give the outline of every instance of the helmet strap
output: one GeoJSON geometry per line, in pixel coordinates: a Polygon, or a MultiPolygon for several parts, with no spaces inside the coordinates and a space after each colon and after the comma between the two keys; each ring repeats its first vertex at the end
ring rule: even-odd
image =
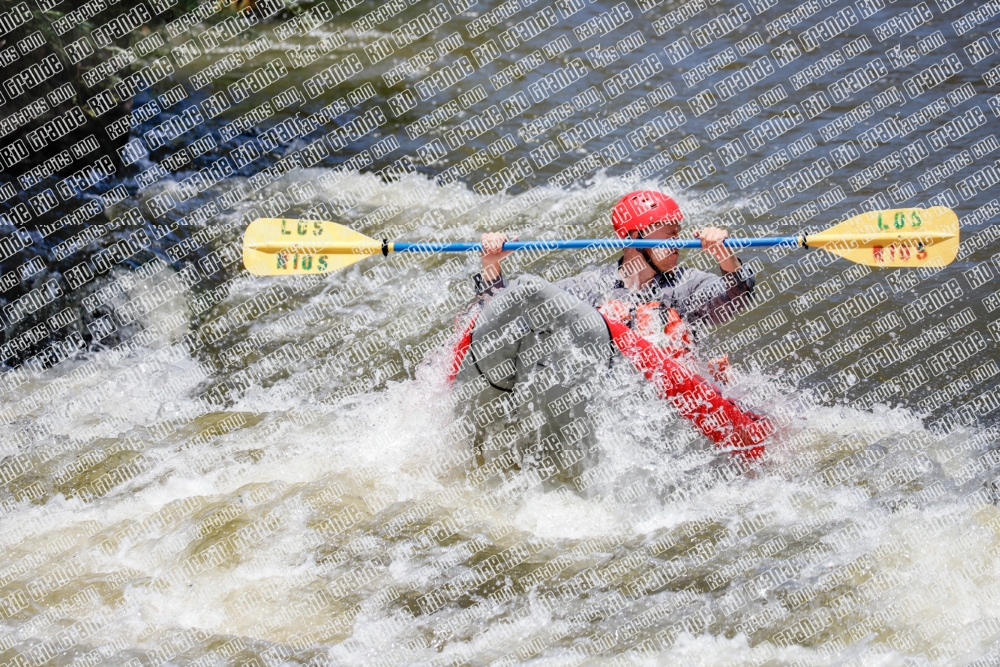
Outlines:
{"type": "Polygon", "coordinates": [[[645,248],[641,248],[640,252],[647,263],[654,271],[660,272],[653,260],[653,259],[650,253],[651,249],[645,248]]]}
{"type": "Polygon", "coordinates": [[[672,275],[673,271],[662,271],[654,262],[651,255],[651,249],[643,248],[639,250],[647,264],[655,273],[657,275],[662,275],[672,282],[669,276],[672,275]]]}

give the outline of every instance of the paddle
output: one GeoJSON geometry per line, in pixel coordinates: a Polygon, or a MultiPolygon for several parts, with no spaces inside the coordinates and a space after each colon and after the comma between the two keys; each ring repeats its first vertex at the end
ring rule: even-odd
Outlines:
{"type": "MultiPolygon", "coordinates": [[[[959,244],[959,225],[957,215],[949,208],[937,206],[927,209],[896,209],[863,213],[817,234],[766,238],[728,238],[723,245],[738,249],[781,246],[822,248],[857,263],[888,268],[942,267],[950,263],[956,258],[959,244]]],[[[346,267],[370,255],[406,252],[432,253],[481,251],[480,243],[423,243],[378,241],[334,222],[293,219],[260,218],[254,221],[246,230],[243,241],[244,265],[250,273],[263,276],[321,274],[346,267]]],[[[593,239],[538,241],[507,241],[503,250],[606,248],[700,248],[700,239],[593,239]]]]}

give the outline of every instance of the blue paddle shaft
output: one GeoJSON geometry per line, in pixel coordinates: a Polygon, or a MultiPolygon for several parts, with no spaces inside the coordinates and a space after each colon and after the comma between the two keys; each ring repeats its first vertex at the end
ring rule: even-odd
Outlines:
{"type": "MultiPolygon", "coordinates": [[[[504,242],[503,251],[599,248],[613,248],[617,249],[630,248],[642,249],[657,248],[701,248],[700,239],[633,239],[598,239],[514,241],[504,242]]],[[[393,252],[457,252],[482,251],[481,243],[458,242],[454,243],[421,243],[395,242],[392,246],[393,252]]],[[[727,238],[722,245],[731,248],[770,247],[783,245],[796,247],[800,245],[800,236],[756,238],[727,238]]]]}

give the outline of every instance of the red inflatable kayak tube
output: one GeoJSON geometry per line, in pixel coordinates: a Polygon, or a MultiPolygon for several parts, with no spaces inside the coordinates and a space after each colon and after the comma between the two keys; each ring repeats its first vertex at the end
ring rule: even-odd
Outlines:
{"type": "Polygon", "coordinates": [[[449,370],[448,381],[452,382],[456,379],[462,363],[471,345],[473,333],[476,317],[473,317],[464,330],[455,345],[452,352],[451,359],[451,366],[449,370]]]}

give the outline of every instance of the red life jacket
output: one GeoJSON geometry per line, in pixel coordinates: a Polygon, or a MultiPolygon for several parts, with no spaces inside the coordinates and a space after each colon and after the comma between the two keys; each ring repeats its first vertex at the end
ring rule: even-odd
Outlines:
{"type": "MultiPolygon", "coordinates": [[[[624,301],[612,300],[597,309],[606,317],[624,323],[641,336],[656,345],[672,359],[689,366],[696,362],[694,340],[690,331],[678,312],[672,307],[663,312],[661,303],[657,301],[638,304],[633,311],[624,301]],[[660,314],[665,313],[665,320],[660,314]]],[[[717,381],[725,385],[731,383],[728,355],[725,354],[707,361],[710,375],[717,381]]]]}
{"type": "Polygon", "coordinates": [[[719,447],[728,449],[746,458],[757,458],[763,454],[765,447],[761,444],[773,431],[773,426],[766,418],[742,409],[734,402],[724,397],[719,389],[700,376],[690,371],[672,359],[667,351],[661,349],[641,337],[622,323],[605,317],[615,345],[645,377],[656,385],[659,394],[671,403],[704,434],[719,447]]]}
{"type": "Polygon", "coordinates": [[[666,311],[666,322],[662,321],[662,304],[658,301],[649,302],[636,305],[634,309],[621,300],[610,300],[597,309],[605,318],[615,320],[624,324],[641,336],[657,345],[671,358],[684,362],[695,361],[693,339],[687,327],[675,309],[671,308],[666,311]]]}

